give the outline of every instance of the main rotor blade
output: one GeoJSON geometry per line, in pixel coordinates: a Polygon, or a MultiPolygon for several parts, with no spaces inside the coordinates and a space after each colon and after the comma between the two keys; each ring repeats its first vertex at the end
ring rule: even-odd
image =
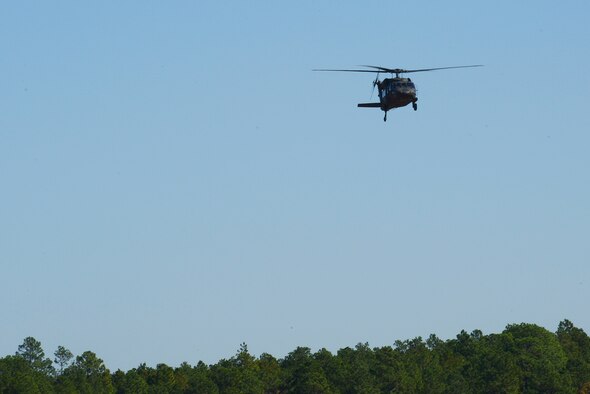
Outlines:
{"type": "Polygon", "coordinates": [[[400,74],[405,73],[419,72],[439,70],[448,69],[460,68],[479,67],[484,65],[469,65],[457,66],[443,67],[423,69],[408,70],[404,69],[393,69],[377,66],[366,65],[362,65],[362,67],[374,68],[375,69],[390,73],[400,74]]]}
{"type": "Polygon", "coordinates": [[[399,68],[393,69],[379,66],[365,65],[361,65],[361,67],[372,68],[376,70],[345,69],[314,69],[311,71],[322,71],[345,72],[353,72],[376,73],[380,73],[382,72],[394,74],[401,74],[419,72],[431,71],[449,69],[467,68],[476,67],[481,67],[484,65],[466,65],[458,66],[442,67],[422,69],[414,69],[412,70],[400,69],[399,68]]]}
{"type": "Polygon", "coordinates": [[[383,72],[391,73],[400,72],[400,69],[393,69],[377,66],[365,65],[361,65],[359,66],[364,67],[373,68],[379,70],[383,72]]]}
{"type": "Polygon", "coordinates": [[[424,69],[406,70],[402,70],[401,73],[406,73],[419,72],[430,71],[448,69],[466,68],[475,67],[481,67],[484,65],[465,65],[461,66],[456,66],[444,67],[432,68],[424,69]]]}
{"type": "Polygon", "coordinates": [[[314,69],[311,71],[322,71],[341,72],[357,72],[374,73],[378,73],[382,71],[371,70],[367,70],[349,69],[314,69]]]}

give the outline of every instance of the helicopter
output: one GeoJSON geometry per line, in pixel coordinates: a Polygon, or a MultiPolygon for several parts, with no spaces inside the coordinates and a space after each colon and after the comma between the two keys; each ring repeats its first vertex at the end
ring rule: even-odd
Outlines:
{"type": "Polygon", "coordinates": [[[367,108],[379,108],[385,112],[384,121],[387,121],[387,112],[392,109],[403,107],[411,103],[415,112],[417,109],[417,102],[416,87],[410,78],[404,78],[399,76],[403,74],[448,69],[479,67],[484,65],[470,65],[430,68],[409,70],[397,68],[393,69],[384,67],[367,65],[361,65],[360,67],[370,68],[370,70],[366,69],[315,69],[311,71],[348,72],[377,73],[376,77],[373,83],[373,93],[376,86],[377,87],[380,101],[371,103],[359,103],[356,107],[367,108]],[[379,78],[379,73],[391,74],[391,78],[386,78],[381,81],[379,78]]]}

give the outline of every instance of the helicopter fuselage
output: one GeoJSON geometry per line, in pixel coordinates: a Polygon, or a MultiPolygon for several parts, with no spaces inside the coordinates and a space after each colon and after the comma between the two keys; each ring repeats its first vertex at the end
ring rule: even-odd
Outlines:
{"type": "Polygon", "coordinates": [[[387,78],[382,81],[376,79],[374,82],[374,86],[378,86],[380,103],[359,103],[357,107],[372,108],[379,108],[385,112],[384,120],[387,120],[387,111],[396,108],[403,107],[411,103],[414,110],[417,110],[417,103],[416,87],[410,78],[402,78],[397,76],[394,78],[387,78]]]}
{"type": "Polygon", "coordinates": [[[405,106],[411,103],[415,103],[417,101],[416,92],[416,87],[410,78],[397,78],[387,78],[377,83],[381,107],[382,111],[387,111],[391,109],[405,106]]]}

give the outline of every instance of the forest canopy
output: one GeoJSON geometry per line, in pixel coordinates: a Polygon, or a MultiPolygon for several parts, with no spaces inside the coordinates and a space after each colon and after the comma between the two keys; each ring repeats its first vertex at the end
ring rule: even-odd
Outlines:
{"type": "Polygon", "coordinates": [[[537,325],[524,323],[508,325],[501,333],[484,335],[479,329],[468,333],[462,330],[454,339],[442,340],[433,334],[425,340],[419,337],[409,340],[395,341],[393,345],[372,348],[366,343],[340,349],[335,354],[323,348],[313,353],[309,347],[298,347],[281,359],[265,352],[257,357],[249,353],[247,345],[241,344],[235,355],[211,365],[199,361],[195,366],[185,362],[176,368],[160,363],[155,368],[142,364],[128,371],[111,371],[93,351],[86,351],[75,357],[65,346],[58,346],[51,357],[46,356],[41,343],[32,337],[25,338],[14,354],[0,358],[0,393],[307,393],[586,393],[590,393],[590,337],[568,320],[562,320],[555,333],[537,325]]]}

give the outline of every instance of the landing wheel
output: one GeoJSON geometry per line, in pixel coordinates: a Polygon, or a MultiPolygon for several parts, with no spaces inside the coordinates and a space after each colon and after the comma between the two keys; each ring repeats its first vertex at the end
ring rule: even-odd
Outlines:
{"type": "Polygon", "coordinates": [[[387,118],[387,112],[385,112],[384,119],[383,118],[384,122],[386,122],[387,118]]]}
{"type": "Polygon", "coordinates": [[[417,109],[417,104],[418,103],[414,102],[412,104],[414,111],[418,110],[417,109]]]}

